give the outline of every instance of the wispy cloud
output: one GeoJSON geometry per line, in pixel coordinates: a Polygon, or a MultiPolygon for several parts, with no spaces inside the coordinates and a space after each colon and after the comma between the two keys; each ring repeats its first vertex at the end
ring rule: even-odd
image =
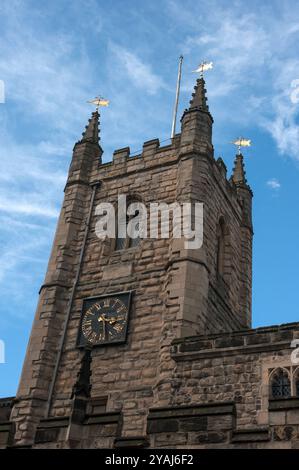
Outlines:
{"type": "Polygon", "coordinates": [[[30,201],[18,200],[11,200],[4,197],[0,195],[0,211],[6,212],[10,214],[15,213],[24,214],[22,215],[38,216],[54,218],[58,217],[59,212],[56,208],[45,207],[36,203],[30,201]]]}
{"type": "Polygon", "coordinates": [[[151,95],[156,94],[159,89],[163,88],[167,88],[162,78],[153,71],[151,66],[143,61],[135,54],[131,51],[113,42],[110,42],[110,52],[115,55],[117,62],[115,66],[119,70],[115,70],[115,73],[119,73],[122,75],[124,72],[132,82],[134,86],[151,95]]]}
{"type": "Polygon", "coordinates": [[[40,12],[35,9],[27,9],[28,2],[12,1],[1,6],[2,26],[0,48],[0,78],[5,81],[6,101],[1,107],[0,126],[0,180],[1,184],[0,195],[1,246],[0,253],[0,289],[5,299],[13,285],[23,285],[19,292],[24,295],[46,264],[46,259],[61,202],[67,169],[75,137],[79,137],[83,128],[82,117],[89,111],[85,102],[89,95],[88,89],[93,79],[92,64],[79,36],[68,30],[58,32],[53,29],[43,30],[40,12]]]}
{"type": "Polygon", "coordinates": [[[281,183],[275,178],[271,178],[273,179],[268,180],[266,184],[267,184],[267,186],[276,191],[280,189],[281,187],[281,183]]]}
{"type": "Polygon", "coordinates": [[[80,118],[80,113],[84,113],[86,99],[89,94],[89,85],[93,81],[92,66],[89,57],[85,52],[81,38],[70,31],[43,30],[39,25],[40,15],[37,10],[26,8],[26,3],[13,0],[4,7],[5,19],[0,46],[0,77],[4,80],[6,87],[6,104],[13,103],[19,111],[24,112],[24,107],[28,108],[27,114],[37,113],[43,119],[51,122],[52,130],[68,133],[71,127],[77,125],[80,118]]]}
{"type": "MultiPolygon", "coordinates": [[[[198,62],[203,57],[214,62],[215,68],[207,77],[210,98],[218,116],[223,122],[227,120],[240,126],[258,126],[269,133],[274,140],[280,153],[299,161],[299,133],[298,128],[299,104],[291,101],[292,82],[299,78],[299,62],[296,45],[299,31],[298,23],[299,7],[293,2],[274,2],[273,8],[269,3],[259,4],[257,8],[244,7],[244,2],[235,2],[230,9],[222,2],[201,2],[200,7],[192,6],[193,16],[185,12],[180,18],[181,1],[171,0],[168,3],[170,13],[192,31],[182,41],[181,47],[184,51],[188,62],[190,57],[198,57],[198,62]],[[193,21],[197,14],[205,17],[197,28],[193,21]],[[213,10],[213,15],[204,13],[213,10]],[[276,14],[272,13],[274,7],[276,14]]],[[[185,81],[184,89],[189,89],[192,83],[192,77],[185,81]]],[[[188,12],[192,2],[187,2],[184,9],[188,12]]]]}

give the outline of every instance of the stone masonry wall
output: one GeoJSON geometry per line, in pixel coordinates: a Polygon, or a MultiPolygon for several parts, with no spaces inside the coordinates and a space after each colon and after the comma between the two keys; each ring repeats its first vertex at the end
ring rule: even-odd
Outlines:
{"type": "Polygon", "coordinates": [[[291,340],[299,338],[299,323],[241,331],[228,334],[208,335],[175,340],[172,347],[172,357],[176,364],[173,370],[173,390],[169,397],[168,406],[196,403],[219,403],[232,400],[236,405],[236,429],[245,429],[269,424],[269,373],[276,367],[292,367],[291,358],[291,340]]]}

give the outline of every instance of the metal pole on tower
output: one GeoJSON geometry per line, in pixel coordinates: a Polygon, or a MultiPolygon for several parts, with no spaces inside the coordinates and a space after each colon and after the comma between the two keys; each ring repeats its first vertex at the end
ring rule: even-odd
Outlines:
{"type": "Polygon", "coordinates": [[[180,89],[181,76],[182,68],[183,57],[182,54],[179,58],[178,74],[176,91],[175,106],[174,104],[173,117],[171,134],[171,138],[173,138],[175,134],[176,126],[176,122],[178,106],[179,97],[180,89]]]}

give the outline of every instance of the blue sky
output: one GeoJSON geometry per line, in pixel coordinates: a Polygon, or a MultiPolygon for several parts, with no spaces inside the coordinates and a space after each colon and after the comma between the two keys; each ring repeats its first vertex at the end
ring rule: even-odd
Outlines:
{"type": "Polygon", "coordinates": [[[299,104],[290,99],[299,75],[299,3],[295,1],[257,1],[153,0],[146,2],[134,0],[72,0],[54,0],[50,2],[12,0],[1,2],[0,59],[0,78],[5,84],[5,103],[0,104],[0,338],[6,342],[6,364],[0,364],[0,397],[15,394],[38,297],[38,291],[45,273],[73,146],[80,137],[91,111],[86,101],[99,93],[110,99],[112,105],[102,113],[101,136],[105,162],[110,160],[113,150],[129,145],[132,152],[139,150],[144,141],[158,137],[161,141],[169,137],[179,55],[184,54],[182,85],[179,116],[188,104],[196,78],[191,72],[202,59],[214,61],[214,69],[206,77],[210,109],[215,120],[213,141],[216,156],[222,156],[231,172],[235,152],[229,142],[240,134],[252,139],[254,145],[245,152],[247,175],[254,197],[253,327],[298,321],[299,221],[298,217],[299,137],[299,104]]]}

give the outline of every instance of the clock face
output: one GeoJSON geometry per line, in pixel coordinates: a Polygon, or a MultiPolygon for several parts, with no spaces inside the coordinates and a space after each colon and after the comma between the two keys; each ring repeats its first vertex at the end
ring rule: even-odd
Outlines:
{"type": "Polygon", "coordinates": [[[130,303],[130,293],[122,293],[109,296],[85,299],[83,306],[83,311],[78,340],[78,346],[92,345],[91,346],[125,342],[127,329],[130,303]]]}

